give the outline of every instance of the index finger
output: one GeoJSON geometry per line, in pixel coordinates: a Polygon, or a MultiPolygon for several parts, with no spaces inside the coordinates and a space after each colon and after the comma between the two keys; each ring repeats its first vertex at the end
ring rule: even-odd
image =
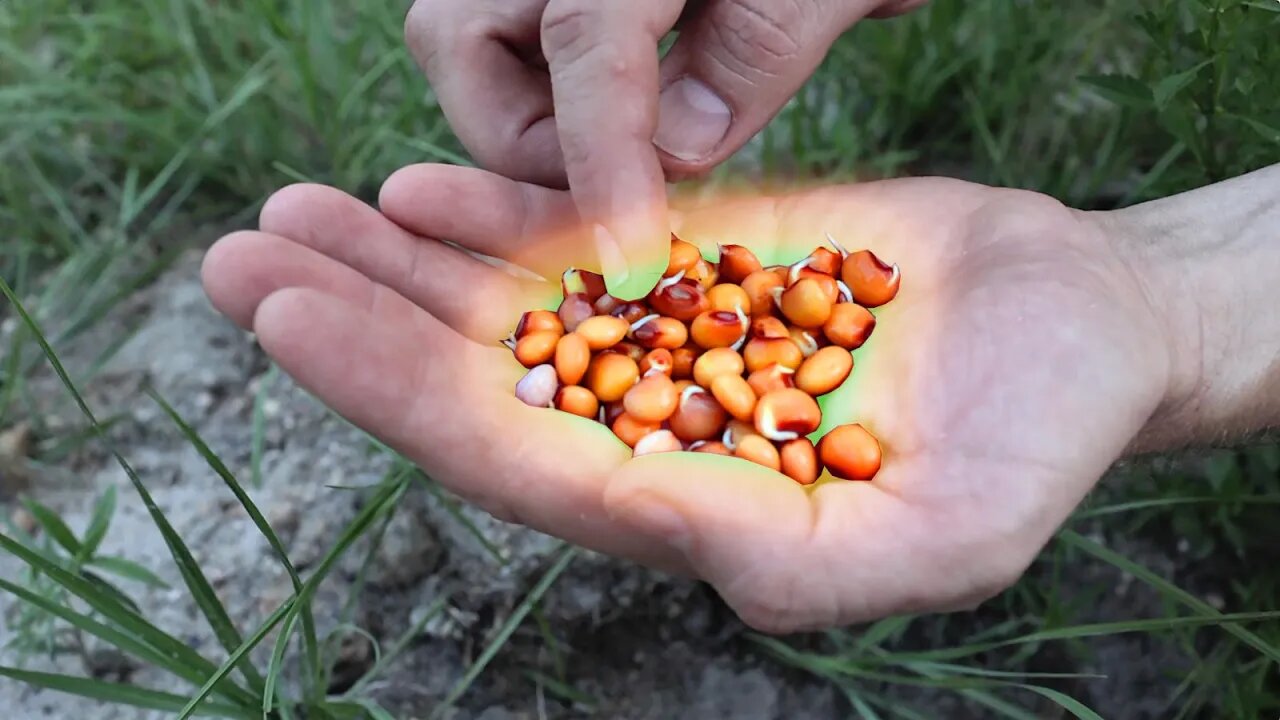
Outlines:
{"type": "Polygon", "coordinates": [[[674,25],[685,3],[681,0],[657,0],[641,3],[589,0],[551,0],[542,18],[541,41],[550,71],[558,132],[570,188],[584,221],[591,228],[610,294],[630,301],[650,292],[666,268],[669,235],[664,174],[652,140],[657,126],[659,85],[657,42],[674,25]]]}

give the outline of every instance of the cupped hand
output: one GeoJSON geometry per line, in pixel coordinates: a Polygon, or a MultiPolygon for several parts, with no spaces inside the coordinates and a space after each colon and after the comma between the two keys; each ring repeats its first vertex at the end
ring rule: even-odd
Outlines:
{"type": "Polygon", "coordinates": [[[558,188],[569,187],[600,250],[606,282],[612,294],[630,300],[650,292],[666,265],[667,209],[663,180],[666,174],[689,175],[710,169],[742,146],[771,119],[813,73],[837,36],[863,17],[897,14],[923,4],[922,0],[646,0],[642,2],[586,0],[417,0],[406,20],[406,38],[455,133],[482,166],[508,177],[558,188]],[[675,26],[681,35],[660,63],[658,43],[675,26]]]}
{"type": "Polygon", "coordinates": [[[557,285],[470,254],[464,248],[554,279],[568,265],[597,270],[600,261],[568,195],[463,167],[415,166],[399,171],[383,186],[379,212],[332,188],[294,185],[273,196],[262,212],[260,231],[228,235],[210,250],[203,270],[206,287],[217,308],[248,329],[286,372],[344,416],[406,455],[442,484],[501,519],[518,522],[596,550],[707,580],[750,626],[776,632],[830,626],[894,614],[970,607],[1012,583],[1109,465],[1138,433],[1169,389],[1166,339],[1130,266],[1093,221],[1044,196],[941,179],[910,179],[818,189],[775,198],[721,197],[689,202],[675,217],[676,232],[715,259],[717,243],[746,244],[767,263],[802,259],[830,233],[851,251],[865,247],[902,268],[902,291],[880,311],[872,339],[855,353],[854,375],[825,405],[824,428],[857,421],[879,436],[885,465],[871,482],[830,481],[807,487],[740,459],[689,453],[636,457],[603,426],[566,413],[522,405],[512,393],[523,370],[500,343],[523,310],[556,305],[557,285]]]}

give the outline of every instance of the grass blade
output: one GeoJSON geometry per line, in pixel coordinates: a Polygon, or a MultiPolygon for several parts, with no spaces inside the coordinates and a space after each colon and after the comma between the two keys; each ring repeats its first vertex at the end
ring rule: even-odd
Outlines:
{"type": "Polygon", "coordinates": [[[261,642],[272,629],[292,613],[296,612],[296,605],[309,603],[312,595],[342,555],[365,531],[375,520],[392,507],[408,486],[407,471],[384,486],[347,527],[329,552],[322,560],[316,571],[303,585],[302,590],[272,613],[254,633],[239,647],[232,651],[231,655],[181,710],[176,720],[185,720],[191,716],[195,709],[210,693],[215,683],[228,674],[242,658],[261,642]]]}
{"type": "Polygon", "coordinates": [[[214,685],[222,680],[287,616],[293,608],[298,599],[295,595],[284,603],[265,620],[259,628],[238,647],[232,651],[227,659],[196,693],[178,712],[178,720],[184,720],[195,715],[197,709],[206,699],[213,689],[214,685]]]}
{"type": "Polygon", "coordinates": [[[853,646],[856,652],[864,652],[873,647],[877,646],[886,639],[903,631],[915,619],[912,615],[886,618],[875,623],[857,638],[853,646]]]}
{"type": "MultiPolygon", "coordinates": [[[[264,719],[269,716],[275,704],[278,678],[283,666],[283,661],[297,616],[292,614],[285,623],[275,645],[265,675],[265,689],[262,701],[262,711],[264,719]]],[[[281,705],[287,704],[287,698],[280,697],[281,705]]]]}
{"type": "Polygon", "coordinates": [[[894,659],[902,662],[954,660],[1001,648],[1051,641],[1107,636],[1132,633],[1156,632],[1182,628],[1190,628],[1216,626],[1231,622],[1257,622],[1280,620],[1280,611],[1159,618],[1079,625],[1039,631],[1004,640],[928,651],[895,653],[894,659]]]}
{"type": "Polygon", "coordinates": [[[267,391],[274,386],[274,382],[278,374],[278,366],[273,363],[263,378],[255,396],[252,417],[251,456],[251,484],[257,488],[262,488],[262,463],[265,441],[265,405],[267,398],[267,391]]]}
{"type": "MultiPolygon", "coordinates": [[[[86,579],[71,573],[49,559],[15,541],[4,534],[0,534],[0,549],[13,555],[33,568],[38,570],[69,592],[84,601],[93,609],[126,631],[144,641],[168,658],[169,663],[180,664],[209,678],[215,670],[215,666],[182,642],[143,619],[136,611],[127,607],[115,596],[86,579]]],[[[256,705],[256,698],[243,689],[229,682],[218,685],[219,693],[256,705]]]]}
{"type": "Polygon", "coordinates": [[[112,627],[36,593],[0,578],[0,589],[31,605],[64,621],[78,629],[100,639],[118,649],[150,664],[155,667],[169,672],[195,685],[202,683],[207,677],[207,673],[202,673],[181,663],[176,663],[163,653],[132,634],[112,627]]]}
{"type": "Polygon", "coordinates": [[[1236,497],[1210,496],[1196,496],[1141,499],[1084,509],[1072,515],[1072,520],[1083,520],[1138,510],[1164,508],[1195,504],[1218,504],[1235,503],[1251,505],[1280,504],[1280,494],[1263,494],[1259,495],[1244,495],[1236,497]]]}
{"type": "MultiPolygon", "coordinates": [[[[290,559],[283,544],[255,504],[220,458],[215,454],[192,427],[182,419],[175,409],[157,393],[149,389],[148,393],[176,425],[184,436],[198,451],[212,470],[220,477],[239,502],[268,543],[289,576],[296,594],[301,591],[302,581],[290,559]]],[[[307,672],[314,674],[320,667],[317,639],[311,608],[305,605],[301,609],[301,614],[307,672]]],[[[293,624],[289,623],[286,627],[291,629],[293,624]]]]}
{"type": "Polygon", "coordinates": [[[858,693],[854,692],[852,688],[844,687],[844,694],[861,720],[882,720],[881,716],[873,710],[871,706],[865,701],[861,697],[858,693]]]}
{"type": "Polygon", "coordinates": [[[1033,692],[1051,700],[1080,720],[1103,720],[1098,714],[1077,700],[1061,692],[1043,686],[1027,685],[1018,685],[1023,689],[1033,692]]]}
{"type": "Polygon", "coordinates": [[[94,556],[106,535],[116,507],[117,493],[115,485],[109,487],[95,504],[91,519],[84,536],[81,552],[77,559],[82,562],[87,561],[94,556]]]}
{"type": "Polygon", "coordinates": [[[367,712],[371,720],[395,720],[395,718],[387,711],[374,701],[369,699],[361,699],[354,702],[367,712]]]}
{"type": "Polygon", "coordinates": [[[124,558],[112,556],[102,556],[89,559],[87,565],[101,569],[123,578],[134,580],[152,587],[167,589],[170,585],[144,567],[124,558]]]}
{"type": "MultiPolygon", "coordinates": [[[[113,683],[75,676],[29,671],[0,665],[0,677],[6,677],[30,685],[114,704],[120,704],[155,710],[173,712],[182,707],[184,697],[120,683],[113,683]]],[[[199,710],[200,716],[227,718],[235,720],[256,720],[254,714],[242,708],[215,702],[207,702],[199,710]]]]}
{"type": "MultiPolygon", "coordinates": [[[[149,514],[159,530],[194,600],[222,645],[230,652],[242,644],[242,639],[214,591],[185,544],[156,504],[134,469],[115,448],[101,428],[94,414],[78,390],[37,324],[4,280],[0,277],[0,293],[4,294],[33,335],[60,380],[95,430],[96,435],[107,447],[141,497],[149,514]]],[[[254,692],[262,693],[263,679],[252,666],[246,664],[239,669],[254,692]]]]}
{"type": "MultiPolygon", "coordinates": [[[[1166,597],[1186,606],[1205,616],[1221,616],[1220,612],[1209,604],[1185,591],[1146,568],[1103,546],[1073,531],[1067,530],[1058,535],[1061,541],[1133,575],[1166,597]]],[[[1280,662],[1280,651],[1256,634],[1234,623],[1225,622],[1220,625],[1224,630],[1261,653],[1273,662],[1280,662]]]]}
{"type": "Polygon", "coordinates": [[[528,614],[565,570],[576,556],[576,550],[571,546],[566,546],[554,563],[524,599],[512,612],[494,638],[459,681],[454,686],[432,713],[431,718],[440,717],[442,713],[453,705],[469,688],[498,653],[528,614]]]}
{"type": "Polygon", "coordinates": [[[72,531],[58,515],[53,510],[30,498],[23,498],[23,504],[47,534],[70,554],[74,557],[80,553],[81,544],[72,531]]]}

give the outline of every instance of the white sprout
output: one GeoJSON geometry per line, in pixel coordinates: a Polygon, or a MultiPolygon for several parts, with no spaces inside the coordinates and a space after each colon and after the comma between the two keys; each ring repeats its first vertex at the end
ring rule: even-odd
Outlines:
{"type": "Polygon", "coordinates": [[[758,428],[763,436],[772,441],[779,442],[783,442],[793,440],[799,437],[798,433],[791,431],[782,431],[778,430],[773,410],[771,405],[766,404],[761,410],[759,414],[758,428]]]}
{"type": "Polygon", "coordinates": [[[842,246],[828,231],[825,234],[828,241],[840,254],[842,258],[847,258],[850,253],[847,249],[842,246]]]}
{"type": "Polygon", "coordinates": [[[628,337],[633,337],[634,332],[651,321],[661,317],[657,312],[644,317],[631,324],[627,333],[628,337]]]}
{"type": "Polygon", "coordinates": [[[741,350],[747,339],[749,327],[749,321],[740,304],[735,309],[742,326],[742,333],[740,337],[730,348],[736,352],[741,350]]]}
{"type": "Polygon", "coordinates": [[[684,278],[686,271],[682,270],[676,274],[668,278],[662,279],[657,285],[655,292],[660,293],[666,289],[679,283],[684,278]]]}
{"type": "Polygon", "coordinates": [[[795,284],[798,280],[800,271],[805,268],[810,267],[814,259],[811,255],[792,265],[789,274],[789,285],[795,284]]]}
{"type": "Polygon", "coordinates": [[[682,391],[679,403],[682,408],[688,398],[695,394],[708,392],[700,386],[695,384],[687,387],[682,391]]]}
{"type": "Polygon", "coordinates": [[[657,374],[665,374],[666,370],[670,369],[670,366],[664,363],[653,363],[649,369],[643,374],[644,378],[657,374]]]}
{"type": "Polygon", "coordinates": [[[722,437],[722,443],[731,451],[736,451],[738,445],[732,441],[732,428],[726,428],[722,437]]]}
{"type": "Polygon", "coordinates": [[[776,306],[781,310],[782,303],[781,298],[784,292],[784,288],[780,287],[774,287],[770,289],[770,294],[772,297],[776,306]]]}
{"type": "Polygon", "coordinates": [[[846,283],[841,280],[837,280],[837,285],[838,285],[841,297],[845,299],[846,302],[853,302],[853,298],[851,290],[846,283]]]}
{"type": "Polygon", "coordinates": [[[800,334],[806,342],[799,348],[802,350],[802,354],[807,358],[813,355],[818,350],[817,342],[812,335],[807,332],[802,330],[800,334]]]}

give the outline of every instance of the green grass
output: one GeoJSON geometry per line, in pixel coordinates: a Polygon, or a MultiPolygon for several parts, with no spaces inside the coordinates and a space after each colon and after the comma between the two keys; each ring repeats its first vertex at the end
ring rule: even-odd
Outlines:
{"type": "MultiPolygon", "coordinates": [[[[0,428],[23,419],[35,428],[37,461],[56,466],[88,442],[115,456],[138,495],[101,495],[85,529],[70,528],[51,509],[26,500],[41,529],[32,536],[6,523],[0,545],[28,568],[2,585],[16,656],[77,653],[90,635],[181,680],[188,695],[0,667],[13,680],[116,702],[225,717],[387,718],[369,689],[419,635],[420,625],[395,638],[374,638],[374,667],[341,694],[328,692],[341,635],[367,632],[352,623],[365,575],[398,502],[407,492],[428,492],[503,562],[501,554],[439,488],[399,460],[377,486],[359,490],[363,508],[308,576],[298,571],[243,487],[261,486],[267,401],[277,376],[272,370],[255,394],[250,473],[238,479],[189,425],[158,397],[162,409],[252,518],[292,582],[295,594],[255,627],[235,626],[187,549],[106,431],[118,418],[98,418],[76,390],[99,372],[128,336],[96,348],[91,361],[67,370],[56,356],[163,271],[178,251],[250,222],[268,193],[289,181],[314,179],[369,198],[391,170],[417,161],[468,162],[402,43],[401,3],[155,0],[8,0],[0,6],[0,276],[9,301],[0,315],[16,323],[0,344],[0,428]],[[227,654],[207,658],[138,614],[130,593],[162,583],[156,571],[100,552],[117,505],[141,500],[163,535],[187,592],[227,654]],[[309,600],[338,558],[363,538],[369,544],[358,577],[331,633],[318,635],[309,600]],[[68,428],[50,425],[28,379],[54,366],[85,420],[68,428]],[[255,664],[250,649],[264,642],[266,660],[255,664]]],[[[1075,206],[1105,209],[1175,192],[1280,161],[1280,4],[1271,0],[1092,0],[1076,3],[1011,3],[1006,0],[935,0],[925,12],[889,22],[864,23],[840,41],[808,86],[742,154],[716,173],[720,181],[862,178],[931,172],[1047,192],[1075,206]]],[[[1274,443],[1126,466],[1080,510],[1023,581],[975,615],[898,618],[786,642],[756,638],[770,657],[833,683],[856,718],[932,718],[929,706],[901,702],[917,688],[954,693],[992,717],[1111,716],[1077,701],[1096,679],[1075,674],[1104,639],[1142,632],[1188,661],[1172,673],[1171,717],[1273,717],[1280,713],[1280,624],[1269,613],[1280,606],[1273,525],[1280,494],[1280,448],[1274,443]],[[1159,614],[1120,620],[1095,618],[1094,607],[1126,575],[1154,602],[1159,614]],[[1117,552],[1111,542],[1134,538],[1177,559],[1177,578],[1166,577],[1117,552]],[[1085,587],[1077,579],[1090,569],[1103,578],[1085,587]]],[[[565,670],[566,647],[538,610],[538,601],[573,559],[566,549],[505,621],[438,709],[460,701],[512,644],[555,647],[546,661],[518,669],[555,703],[598,705],[565,670]],[[531,615],[537,632],[519,633],[531,615]]],[[[438,597],[420,617],[423,625],[446,606],[438,597]]]]}

